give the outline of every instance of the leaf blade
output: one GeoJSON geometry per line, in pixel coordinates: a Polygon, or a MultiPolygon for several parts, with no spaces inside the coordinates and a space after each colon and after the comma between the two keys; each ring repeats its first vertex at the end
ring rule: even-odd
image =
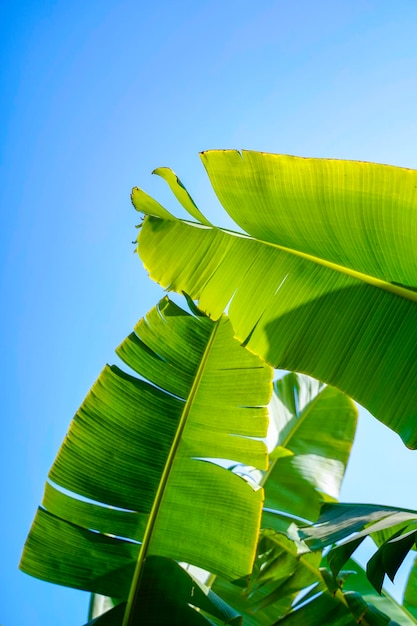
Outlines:
{"type": "Polygon", "coordinates": [[[263,493],[235,475],[207,459],[207,452],[216,458],[227,457],[266,468],[267,449],[258,438],[266,435],[268,416],[267,406],[272,387],[272,370],[234,340],[230,321],[224,315],[216,324],[206,317],[190,315],[165,298],[135,330],[136,339],[128,338],[119,351],[129,366],[149,380],[143,380],[114,367],[106,367],[76,415],[50,474],[53,485],[47,485],[43,505],[35,521],[22,558],[21,569],[38,577],[108,595],[116,595],[106,582],[112,570],[121,597],[126,597],[126,585],[138,556],[139,546],[149,526],[149,518],[170,450],[173,458],[153,530],[150,534],[149,554],[183,560],[220,572],[232,578],[246,574],[251,570],[262,509],[263,493]],[[89,545],[98,564],[96,573],[88,565],[89,545]],[[123,571],[117,584],[119,545],[123,571]],[[75,555],[78,540],[85,555],[77,559],[75,555]],[[185,418],[183,433],[178,434],[178,423],[185,418]],[[59,535],[61,548],[55,546],[59,535]],[[179,442],[172,447],[177,433],[179,442]]]}
{"type": "Polygon", "coordinates": [[[371,164],[311,160],[305,167],[322,171],[306,181],[296,170],[305,160],[278,159],[275,155],[255,154],[216,151],[203,154],[204,160],[216,191],[230,213],[252,237],[175,222],[168,224],[154,218],[146,218],[139,239],[138,251],[151,276],[168,289],[188,292],[215,320],[227,306],[238,338],[275,367],[307,373],[340,389],[364,405],[378,418],[398,433],[409,447],[417,447],[416,411],[417,393],[414,383],[417,373],[415,350],[417,344],[416,203],[414,186],[415,172],[371,164]],[[351,191],[337,185],[348,176],[351,191]],[[288,201],[289,181],[297,185],[288,201]],[[317,222],[316,228],[310,218],[310,200],[314,205],[311,214],[317,222]],[[283,188],[276,183],[283,175],[287,181],[283,188]],[[376,224],[370,235],[364,227],[376,224]],[[375,176],[383,192],[375,187],[375,176]],[[389,227],[395,219],[395,230],[389,227]]]}

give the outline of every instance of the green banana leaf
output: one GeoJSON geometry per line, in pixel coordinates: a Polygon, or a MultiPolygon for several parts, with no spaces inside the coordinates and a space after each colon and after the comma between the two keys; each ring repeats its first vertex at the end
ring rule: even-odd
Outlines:
{"type": "MultiPolygon", "coordinates": [[[[369,534],[376,535],[385,529],[394,528],[394,532],[417,519],[417,511],[394,507],[371,504],[339,503],[325,503],[317,523],[310,527],[304,527],[300,528],[300,534],[312,550],[318,550],[364,530],[364,536],[369,534]]],[[[393,532],[386,537],[391,537],[393,532]]]]}
{"type": "Polygon", "coordinates": [[[334,626],[353,626],[359,624],[362,626],[401,626],[405,622],[399,623],[394,621],[374,607],[366,603],[359,594],[354,593],[346,594],[343,594],[344,602],[332,596],[321,594],[305,605],[276,622],[273,626],[321,626],[324,624],[334,626]]]}
{"type": "Polygon", "coordinates": [[[296,596],[304,587],[322,580],[317,571],[321,558],[321,553],[308,553],[308,548],[304,545],[305,554],[300,554],[301,542],[292,540],[291,536],[298,540],[297,530],[294,523],[297,518],[314,519],[318,514],[323,498],[337,498],[355,434],[357,418],[357,411],[353,402],[339,391],[302,374],[289,373],[274,383],[274,391],[270,405],[270,417],[276,433],[276,444],[270,456],[270,466],[262,480],[265,493],[265,506],[262,521],[263,528],[280,531],[264,530],[261,536],[255,568],[249,585],[240,590],[228,583],[217,578],[213,588],[245,616],[245,624],[267,626],[288,612],[296,596]],[[272,561],[269,556],[271,551],[275,554],[272,561]]]}
{"type": "MultiPolygon", "coordinates": [[[[241,624],[241,619],[236,612],[210,590],[197,583],[177,562],[162,557],[150,556],[146,562],[139,596],[141,611],[146,617],[146,624],[158,626],[165,624],[181,626],[197,626],[212,625],[215,623],[203,615],[202,611],[212,616],[222,624],[241,624]],[[199,608],[197,612],[193,607],[199,608]]],[[[127,604],[123,602],[88,622],[85,626],[121,626],[127,604]]]]}
{"type": "MultiPolygon", "coordinates": [[[[147,620],[146,624],[150,626],[161,626],[162,624],[172,626],[217,626],[218,622],[214,622],[208,619],[202,614],[186,604],[178,606],[178,602],[174,605],[165,602],[162,596],[158,596],[158,598],[152,598],[152,603],[149,607],[146,601],[142,604],[147,615],[147,620]]],[[[108,612],[88,622],[85,626],[122,626],[124,613],[126,609],[126,603],[124,602],[108,612]]],[[[133,623],[136,624],[141,624],[140,620],[133,623]]]]}
{"type": "Polygon", "coordinates": [[[255,567],[249,582],[241,590],[231,583],[216,578],[214,589],[242,614],[244,626],[270,626],[277,624],[300,626],[340,626],[358,624],[365,626],[395,625],[414,626],[417,622],[409,611],[398,603],[384,590],[380,596],[370,584],[362,567],[351,558],[347,563],[347,571],[341,572],[336,580],[321,559],[321,552],[299,553],[297,542],[291,541],[281,533],[275,533],[270,530],[265,530],[261,534],[255,567]]]}
{"type": "Polygon", "coordinates": [[[243,626],[270,626],[280,617],[285,616],[290,610],[292,604],[300,591],[312,584],[318,584],[322,579],[318,570],[321,560],[321,553],[310,553],[298,555],[297,544],[281,533],[276,533],[269,529],[261,531],[254,569],[249,580],[242,582],[241,587],[219,577],[214,581],[213,590],[238,611],[243,617],[243,626]]]}
{"type": "Polygon", "coordinates": [[[293,610],[284,617],[273,623],[277,624],[299,626],[320,626],[324,624],[331,626],[337,626],[357,624],[364,626],[415,626],[417,622],[410,613],[385,591],[380,594],[371,586],[362,567],[351,558],[346,565],[347,571],[342,572],[336,581],[323,564],[315,570],[318,583],[310,592],[293,605],[293,610]]]}
{"type": "Polygon", "coordinates": [[[270,455],[270,465],[262,482],[265,490],[265,507],[288,513],[312,521],[318,517],[323,500],[337,500],[355,435],[357,422],[357,410],[352,400],[336,389],[325,385],[305,375],[291,373],[276,381],[270,408],[270,414],[277,433],[277,445],[270,455]]]}
{"type": "Polygon", "coordinates": [[[274,625],[291,626],[323,626],[323,624],[331,626],[353,626],[357,624],[350,612],[341,602],[331,596],[320,594],[314,600],[275,622],[274,625]]]}
{"type": "Polygon", "coordinates": [[[409,551],[415,546],[417,534],[417,512],[398,508],[364,504],[340,504],[324,504],[322,515],[314,526],[301,528],[299,534],[311,549],[316,550],[346,538],[344,542],[332,549],[326,557],[335,577],[349,558],[368,535],[378,540],[379,547],[367,564],[367,574],[368,578],[377,591],[381,590],[386,573],[392,581],[409,551]],[[387,537],[384,541],[380,542],[382,532],[387,537]]]}
{"type": "Polygon", "coordinates": [[[417,448],[417,361],[415,357],[417,340],[417,171],[369,163],[301,158],[247,151],[217,150],[202,153],[201,157],[219,201],[245,234],[212,227],[195,212],[195,204],[175,175],[161,172],[179,200],[198,223],[189,223],[177,219],[143,191],[135,187],[132,196],[134,207],[146,215],[138,237],[138,253],[151,277],[167,289],[187,293],[215,320],[227,309],[238,339],[276,368],[307,373],[344,391],[400,435],[408,447],[417,448]]]}
{"type": "MultiPolygon", "coordinates": [[[[290,516],[312,521],[318,517],[323,501],[335,501],[338,496],[355,435],[357,422],[357,408],[352,400],[339,391],[303,374],[289,373],[274,382],[274,390],[269,407],[270,421],[269,447],[271,451],[269,467],[261,480],[265,493],[264,522],[262,527],[268,527],[267,517],[272,528],[285,532],[293,519],[285,517],[284,511],[290,516]]],[[[233,468],[244,475],[254,476],[249,467],[233,468]]]]}
{"type": "Polygon", "coordinates": [[[223,467],[213,463],[212,459],[230,459],[263,469],[267,468],[267,449],[262,439],[266,434],[272,374],[271,368],[245,349],[234,339],[231,324],[224,315],[215,323],[205,316],[185,312],[165,297],[136,327],[134,332],[118,348],[117,353],[137,375],[125,372],[115,366],[105,368],[77,413],[50,472],[45,494],[26,543],[21,562],[23,571],[45,580],[125,600],[133,589],[127,605],[133,616],[146,556],[157,555],[188,562],[232,579],[249,574],[252,568],[262,510],[263,492],[223,467]]]}

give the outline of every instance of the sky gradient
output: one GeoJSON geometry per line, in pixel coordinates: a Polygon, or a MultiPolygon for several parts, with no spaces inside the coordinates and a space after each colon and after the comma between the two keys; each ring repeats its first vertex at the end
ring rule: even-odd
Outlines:
{"type": "MultiPolygon", "coordinates": [[[[397,2],[370,0],[301,0],[285,1],[211,0],[147,3],[130,0],[72,0],[3,0],[0,7],[1,211],[1,328],[3,416],[1,422],[1,468],[3,501],[0,623],[4,626],[80,625],[86,622],[88,595],[38,581],[16,570],[21,550],[43,491],[46,476],[73,415],[105,363],[114,361],[113,350],[163,293],[147,277],[132,249],[138,217],[130,203],[130,189],[137,184],[181,215],[163,182],[149,175],[158,165],[174,168],[204,213],[219,225],[228,225],[205,175],[197,152],[212,148],[241,148],[307,156],[366,160],[417,168],[417,3],[413,0],[397,2]]],[[[363,412],[342,495],[343,500],[375,502],[417,509],[412,487],[417,466],[417,453],[406,450],[398,437],[363,412]]]]}

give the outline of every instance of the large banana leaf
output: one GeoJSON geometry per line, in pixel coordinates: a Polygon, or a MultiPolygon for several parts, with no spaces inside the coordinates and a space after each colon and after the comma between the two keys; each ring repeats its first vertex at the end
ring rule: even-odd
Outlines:
{"type": "Polygon", "coordinates": [[[227,212],[248,235],[243,235],[211,227],[207,219],[202,219],[192,200],[172,173],[159,170],[197,224],[180,221],[144,192],[135,188],[132,197],[135,208],[147,215],[138,238],[138,252],[151,277],[170,290],[187,292],[215,320],[227,307],[237,338],[275,367],[307,373],[344,391],[400,435],[408,447],[417,448],[417,171],[368,163],[300,158],[245,151],[205,151],[202,159],[216,193],[227,212]]]}
{"type": "MultiPolygon", "coordinates": [[[[265,507],[285,512],[313,521],[318,517],[323,500],[334,500],[338,498],[341,484],[355,435],[357,420],[357,410],[352,400],[337,390],[305,375],[291,373],[276,381],[270,407],[270,415],[277,432],[277,444],[270,456],[270,465],[262,483],[265,490],[265,507]]],[[[264,526],[266,522],[266,514],[264,514],[264,526]]]]}
{"type": "MultiPolygon", "coordinates": [[[[230,322],[224,315],[215,323],[203,315],[190,315],[165,298],[138,325],[116,352],[139,377],[113,366],[105,368],[75,416],[50,473],[43,501],[35,519],[23,553],[21,568],[28,573],[46,580],[122,599],[127,599],[137,561],[134,588],[139,588],[140,578],[147,555],[158,555],[189,562],[229,578],[236,578],[250,573],[255,553],[263,499],[262,489],[255,489],[240,477],[214,463],[210,459],[231,459],[263,469],[267,466],[266,446],[260,438],[265,437],[267,425],[267,405],[270,399],[272,370],[235,340],[230,322]]],[[[127,606],[135,606],[135,600],[131,597],[127,606]]]]}

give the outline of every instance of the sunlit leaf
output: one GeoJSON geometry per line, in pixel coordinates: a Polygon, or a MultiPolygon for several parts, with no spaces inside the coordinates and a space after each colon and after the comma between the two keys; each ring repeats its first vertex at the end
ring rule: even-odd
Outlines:
{"type": "MultiPolygon", "coordinates": [[[[202,153],[202,159],[214,188],[225,209],[247,235],[149,215],[144,221],[139,237],[138,252],[152,278],[168,289],[188,293],[216,320],[227,307],[237,338],[274,366],[282,369],[305,372],[342,390],[365,406],[377,417],[400,435],[409,447],[417,447],[417,360],[414,355],[417,341],[417,171],[368,163],[291,157],[246,151],[220,150],[202,153]]],[[[139,190],[134,190],[132,198],[137,210],[149,213],[146,203],[142,203],[139,190]]]]}
{"type": "Polygon", "coordinates": [[[271,416],[277,432],[277,444],[271,455],[270,467],[263,481],[266,496],[265,507],[281,511],[310,520],[315,520],[318,516],[323,499],[337,499],[356,431],[357,410],[352,400],[334,388],[325,385],[305,375],[291,373],[278,380],[275,384],[275,390],[270,407],[271,416]]]}
{"type": "Polygon", "coordinates": [[[237,578],[250,573],[255,553],[263,500],[262,490],[254,487],[238,476],[214,463],[215,459],[230,459],[266,470],[267,453],[264,441],[268,421],[267,408],[271,391],[272,370],[235,340],[230,322],[224,316],[215,323],[203,315],[190,315],[165,298],[143,319],[117,350],[134,375],[114,366],[106,366],[77,413],[51,470],[44,497],[26,544],[21,564],[22,570],[43,579],[126,600],[142,542],[148,546],[140,552],[143,563],[147,555],[158,555],[192,563],[229,578],[237,578]]]}

